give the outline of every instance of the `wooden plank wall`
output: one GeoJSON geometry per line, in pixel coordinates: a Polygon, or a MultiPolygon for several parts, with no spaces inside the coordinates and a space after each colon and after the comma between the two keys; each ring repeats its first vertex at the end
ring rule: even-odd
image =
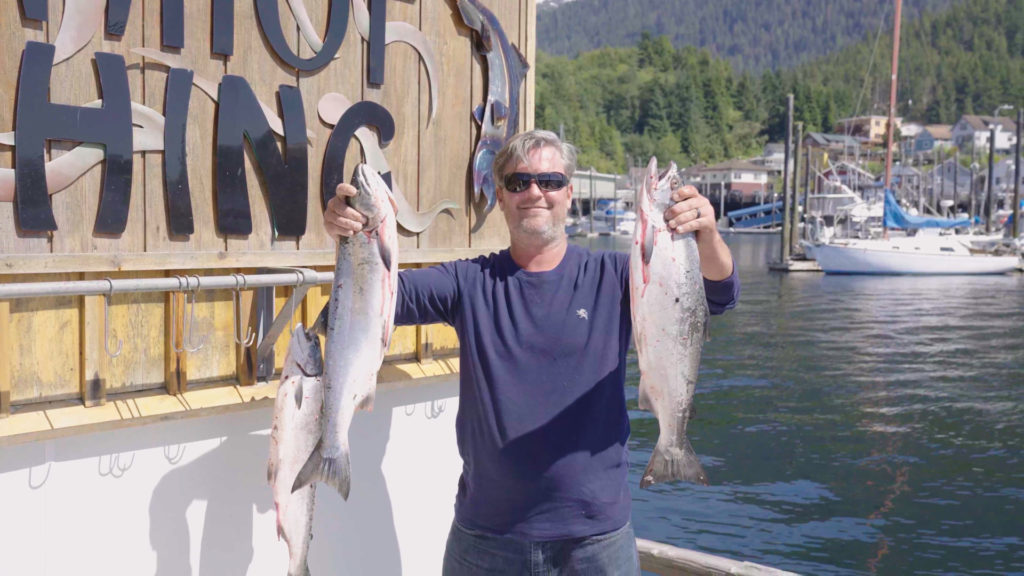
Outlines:
{"type": "MultiPolygon", "coordinates": [[[[177,56],[197,74],[216,83],[224,73],[245,76],[259,100],[276,110],[279,84],[297,85],[301,89],[307,127],[312,133],[309,150],[309,208],[306,234],[300,238],[273,238],[264,191],[248,148],[246,172],[254,232],[248,237],[224,237],[213,225],[216,103],[195,85],[190,96],[186,146],[196,233],[188,237],[168,237],[161,152],[136,153],[130,215],[124,235],[100,238],[92,233],[101,186],[102,163],[51,199],[59,230],[53,234],[31,235],[16,231],[11,201],[0,203],[0,283],[255,272],[258,266],[313,266],[324,271],[332,269],[334,245],[322,229],[319,199],[321,164],[331,128],[317,114],[317,103],[326,93],[339,92],[351,101],[370,100],[383,104],[395,118],[397,136],[383,152],[409,202],[423,211],[443,199],[461,205],[454,215],[442,214],[431,228],[418,235],[404,234],[401,240],[402,260],[422,261],[415,253],[483,252],[507,246],[508,235],[498,207],[474,233],[480,215],[473,207],[471,162],[479,131],[470,113],[486,96],[486,60],[473,53],[474,35],[460,20],[455,0],[389,1],[388,21],[405,21],[422,30],[435,50],[439,72],[437,114],[429,126],[430,93],[429,78],[417,52],[402,43],[387,46],[385,83],[378,87],[367,83],[366,43],[359,37],[352,14],[338,58],[321,70],[301,74],[279,61],[257,29],[254,2],[236,3],[234,57],[211,54],[211,3],[185,1],[185,47],[179,50],[161,47],[161,0],[134,1],[124,37],[106,35],[102,24],[86,47],[54,68],[51,80],[51,101],[78,106],[100,97],[92,60],[96,50],[123,55],[127,63],[132,99],[163,114],[168,67],[130,52],[141,46],[177,56]]],[[[94,380],[101,380],[103,393],[163,387],[169,377],[169,296],[156,294],[114,295],[108,313],[102,297],[66,297],[13,301],[4,308],[10,320],[0,390],[9,390],[13,404],[79,398],[94,380]],[[103,324],[109,316],[111,344],[123,340],[123,354],[109,359],[103,349],[103,324]]],[[[195,332],[205,347],[187,355],[187,379],[193,383],[234,379],[242,351],[232,340],[233,309],[230,291],[198,293],[195,332]]],[[[55,42],[67,0],[49,0],[49,23],[24,20],[17,0],[0,2],[0,133],[14,129],[14,108],[21,51],[28,40],[55,42]]],[[[534,62],[536,0],[482,0],[501,19],[508,37],[534,62]]],[[[398,330],[388,357],[423,357],[454,352],[458,344],[450,327],[423,327],[398,330]]],[[[303,58],[312,55],[284,0],[278,2],[287,41],[303,58]]],[[[520,129],[533,126],[534,72],[531,68],[521,94],[520,129]]],[[[296,318],[310,323],[330,294],[327,287],[311,289],[296,318]]],[[[304,0],[314,25],[323,38],[330,0],[304,0]]],[[[74,144],[54,141],[47,146],[48,160],[68,152],[74,144]]],[[[13,149],[0,145],[0,169],[13,169],[13,149]]],[[[345,164],[350,170],[360,161],[360,147],[353,141],[345,164]]],[[[275,346],[278,367],[285,354],[287,338],[275,346]]],[[[289,293],[283,288],[275,300],[280,311],[289,293]]]]}

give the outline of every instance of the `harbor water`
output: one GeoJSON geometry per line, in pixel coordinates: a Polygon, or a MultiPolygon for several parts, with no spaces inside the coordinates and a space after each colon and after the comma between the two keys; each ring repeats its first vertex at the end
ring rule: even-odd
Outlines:
{"type": "MultiPolygon", "coordinates": [[[[903,574],[1024,574],[1024,276],[960,277],[865,277],[770,273],[767,262],[779,256],[777,236],[731,235],[726,237],[736,258],[743,290],[738,308],[711,321],[711,341],[705,345],[695,402],[698,414],[688,434],[710,477],[710,487],[679,483],[640,490],[637,486],[659,432],[655,418],[635,408],[638,376],[635,354],[631,355],[626,395],[631,409],[630,480],[634,501],[633,520],[638,537],[806,574],[824,575],[903,574]]],[[[596,249],[629,249],[626,236],[573,240],[596,249]]]]}

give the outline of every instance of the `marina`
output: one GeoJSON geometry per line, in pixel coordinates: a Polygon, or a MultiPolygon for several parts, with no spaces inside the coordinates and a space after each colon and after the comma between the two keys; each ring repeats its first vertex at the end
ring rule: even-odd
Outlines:
{"type": "MultiPolygon", "coordinates": [[[[1017,446],[1024,442],[1024,329],[1024,275],[935,277],[845,276],[773,273],[767,266],[779,253],[779,236],[725,236],[736,258],[743,292],[738,308],[712,321],[696,392],[697,418],[691,423],[691,440],[709,475],[710,487],[676,484],[642,490],[635,488],[657,435],[657,424],[649,414],[635,409],[635,371],[626,389],[631,398],[630,484],[634,500],[633,519],[638,537],[797,573],[828,576],[891,575],[1015,574],[1024,571],[1024,535],[1017,512],[1023,504],[1024,461],[1017,446]]],[[[619,238],[594,238],[588,245],[624,249],[619,238]]]]}
{"type": "MultiPolygon", "coordinates": [[[[531,549],[598,541],[629,516],[643,574],[702,576],[1024,575],[1024,245],[1020,193],[1024,103],[1016,102],[1023,67],[1017,6],[1004,0],[936,0],[901,17],[902,0],[831,7],[823,24],[814,9],[793,1],[785,11],[752,9],[747,0],[689,5],[687,23],[714,22],[712,37],[678,46],[649,28],[679,6],[657,0],[518,0],[230,2],[11,0],[0,9],[0,346],[0,575],[435,575],[449,562],[454,518],[474,518],[473,533],[526,534],[531,549]],[[563,226],[571,244],[632,255],[627,269],[582,264],[624,260],[571,248],[582,273],[574,282],[545,285],[556,259],[531,267],[505,253],[511,274],[457,267],[508,247],[564,257],[563,226]],[[545,51],[541,19],[566,39],[579,23],[607,12],[630,39],[568,56],[545,51]],[[539,127],[547,141],[508,164],[500,160],[510,138],[539,127]],[[352,172],[365,224],[336,215],[352,172]],[[918,75],[897,83],[902,19],[909,20],[908,69],[918,75]],[[702,193],[685,212],[671,195],[682,184],[702,193]],[[458,260],[450,285],[421,269],[458,260]],[[730,259],[715,230],[730,248],[739,281],[701,282],[727,275],[730,259]],[[577,302],[583,283],[600,287],[601,301],[577,302]],[[510,278],[545,291],[509,297],[510,278]],[[693,213],[698,235],[676,235],[693,213]],[[876,50],[891,24],[892,54],[876,50]],[[959,33],[980,39],[965,55],[959,33]],[[677,210],[671,231],[659,217],[677,210]]],[[[618,559],[634,563],[632,537],[618,559]]]]}

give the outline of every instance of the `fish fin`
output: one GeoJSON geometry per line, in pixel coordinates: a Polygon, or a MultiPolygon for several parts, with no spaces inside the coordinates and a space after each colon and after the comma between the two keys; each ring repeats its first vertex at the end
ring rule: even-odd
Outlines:
{"type": "Polygon", "coordinates": [[[484,54],[490,53],[493,48],[493,36],[491,27],[485,23],[480,29],[479,33],[480,35],[480,39],[478,47],[480,52],[484,54]]]}
{"type": "Polygon", "coordinates": [[[643,376],[641,378],[638,389],[638,405],[639,409],[651,412],[652,404],[647,393],[647,387],[645,386],[643,376]]]}
{"type": "Polygon", "coordinates": [[[378,249],[383,263],[386,269],[390,272],[394,263],[393,260],[393,255],[389,246],[381,234],[377,233],[377,239],[378,249]]]}
{"type": "Polygon", "coordinates": [[[509,108],[503,103],[499,101],[495,101],[493,105],[493,113],[495,124],[498,125],[503,124],[509,115],[509,108]]]}
{"type": "Polygon", "coordinates": [[[517,46],[511,45],[514,53],[518,61],[524,72],[529,70],[530,66],[528,61],[517,46]]]}
{"type": "Polygon", "coordinates": [[[472,114],[475,120],[477,121],[478,125],[482,125],[484,120],[485,109],[483,104],[476,106],[472,114]]]}
{"type": "Polygon", "coordinates": [[[350,465],[349,450],[347,445],[342,447],[337,456],[333,457],[324,457],[321,452],[321,447],[323,442],[322,437],[307,461],[300,470],[292,487],[293,493],[310,484],[317,481],[327,484],[337,490],[343,499],[347,500],[350,488],[350,465]]]}
{"type": "Polygon", "coordinates": [[[645,266],[649,265],[651,261],[655,244],[656,230],[653,226],[648,226],[644,234],[642,249],[642,261],[645,266]]]}
{"type": "Polygon", "coordinates": [[[688,439],[683,437],[680,446],[674,447],[663,446],[660,442],[656,445],[648,465],[641,479],[640,488],[646,488],[657,483],[681,480],[703,485],[708,485],[707,476],[688,439]]]}
{"type": "Polygon", "coordinates": [[[357,410],[361,410],[372,411],[373,409],[375,397],[375,389],[371,389],[367,394],[360,402],[357,406],[357,410]]]}
{"type": "Polygon", "coordinates": [[[303,389],[303,379],[299,378],[293,394],[297,409],[301,410],[304,392],[303,389]]]}
{"type": "Polygon", "coordinates": [[[328,301],[322,308],[317,318],[314,322],[310,329],[311,332],[322,336],[326,336],[329,319],[329,306],[330,302],[328,301]]]}

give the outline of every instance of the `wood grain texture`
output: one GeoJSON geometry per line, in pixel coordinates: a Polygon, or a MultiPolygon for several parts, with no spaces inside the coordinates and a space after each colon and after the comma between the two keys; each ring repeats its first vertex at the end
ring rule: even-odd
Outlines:
{"type": "MultiPolygon", "coordinates": [[[[165,327],[164,320],[166,296],[161,293],[116,293],[111,300],[112,304],[109,312],[111,348],[115,350],[118,339],[124,343],[122,353],[115,358],[106,358],[106,387],[109,394],[138,390],[158,388],[164,386],[163,362],[165,353],[163,343],[165,327]]],[[[163,272],[140,271],[131,273],[105,273],[95,276],[116,279],[139,279],[164,277],[163,272]]]]}
{"type": "Polygon", "coordinates": [[[463,248],[468,243],[471,187],[467,188],[467,182],[471,175],[469,164],[473,149],[470,143],[473,126],[470,84],[473,64],[471,30],[463,24],[457,12],[448,1],[420,2],[422,31],[432,41],[441,69],[438,88],[439,104],[436,117],[427,129],[426,122],[429,116],[429,80],[424,69],[420,69],[420,124],[419,209],[424,210],[443,200],[453,200],[460,205],[453,215],[441,214],[430,227],[419,235],[419,249],[463,248]]]}
{"type": "MultiPolygon", "coordinates": [[[[50,197],[58,229],[53,235],[53,252],[58,253],[85,253],[92,252],[109,253],[140,252],[145,249],[145,208],[141,192],[144,173],[144,160],[140,154],[135,154],[133,160],[133,183],[128,222],[125,232],[118,236],[101,236],[93,233],[101,193],[103,164],[96,165],[69,187],[50,197]]],[[[105,34],[105,22],[100,24],[89,43],[73,56],[53,66],[50,82],[50,101],[55,103],[79,106],[102,97],[98,76],[94,67],[94,56],[97,51],[121,55],[127,63],[132,61],[129,49],[142,44],[142,9],[131,10],[124,36],[110,36],[105,34]]],[[[51,1],[49,5],[49,19],[48,41],[54,43],[62,18],[64,6],[77,0],[65,0],[65,2],[51,1]]],[[[131,67],[127,69],[129,90],[134,101],[142,101],[142,75],[139,67],[131,67]]],[[[53,141],[51,145],[52,155],[56,158],[77,146],[75,142],[53,141]]]]}
{"type": "MultiPolygon", "coordinates": [[[[87,407],[102,405],[106,400],[106,385],[108,374],[108,357],[104,348],[104,329],[106,304],[104,296],[85,296],[80,298],[81,321],[80,352],[81,361],[80,382],[80,394],[83,405],[87,407]]],[[[95,280],[100,279],[94,274],[84,274],[82,280],[95,280]]],[[[112,352],[117,353],[117,344],[110,346],[112,352]]]]}
{"type": "MultiPolygon", "coordinates": [[[[15,131],[15,108],[20,59],[26,41],[47,41],[46,30],[48,24],[23,19],[18,2],[0,2],[0,52],[3,62],[0,66],[0,132],[15,131]]],[[[17,232],[14,214],[14,206],[12,202],[0,202],[0,255],[13,254],[35,254],[50,252],[50,239],[48,234],[25,235],[17,232]]],[[[14,157],[13,148],[0,145],[0,168],[14,168],[14,157]]]]}
{"type": "MultiPolygon", "coordinates": [[[[190,96],[186,134],[186,148],[189,182],[195,232],[188,237],[169,237],[163,177],[163,152],[146,152],[145,159],[146,251],[156,253],[225,250],[226,242],[216,231],[214,221],[214,173],[216,105],[212,99],[194,85],[190,96]]],[[[147,0],[143,4],[145,16],[144,46],[180,57],[184,65],[196,74],[218,84],[225,71],[224,57],[211,54],[211,6],[209,2],[185,2],[186,37],[184,49],[161,48],[161,1],[147,0]]],[[[144,63],[144,104],[163,115],[168,69],[166,65],[132,54],[132,62],[144,63]]],[[[236,16],[236,39],[239,35],[238,20],[236,16]]]]}
{"type": "MultiPolygon", "coordinates": [[[[353,18],[350,14],[344,40],[335,59],[327,66],[313,72],[300,72],[298,82],[302,95],[307,126],[314,134],[315,138],[309,150],[309,195],[307,229],[306,234],[299,240],[300,250],[335,250],[335,242],[327,236],[323,228],[323,208],[320,196],[323,161],[332,126],[325,123],[317,114],[317,104],[324,95],[334,92],[339,93],[353,103],[359,102],[363,95],[362,85],[365,72],[363,58],[364,44],[357,32],[353,18]]],[[[311,20],[321,39],[325,37],[329,0],[306,0],[305,4],[311,20]]],[[[349,147],[344,165],[351,171],[360,160],[360,148],[354,141],[349,147]]],[[[299,41],[300,56],[308,58],[314,53],[301,37],[299,41]]]]}
{"type": "MultiPolygon", "coordinates": [[[[366,82],[368,47],[364,44],[364,63],[362,72],[364,99],[380,104],[390,112],[395,122],[395,137],[383,151],[391,170],[392,181],[399,186],[412,206],[418,206],[420,152],[419,147],[420,109],[427,110],[430,102],[420,100],[420,57],[414,49],[404,43],[392,43],[385,48],[386,58],[384,84],[377,86],[366,82]]],[[[418,29],[420,25],[419,5],[401,2],[388,2],[386,19],[390,22],[405,21],[418,29]]],[[[399,251],[414,250],[418,247],[417,238],[399,228],[399,251]]]]}
{"type": "MultiPolygon", "coordinates": [[[[46,400],[78,399],[80,395],[81,364],[80,360],[81,340],[79,298],[68,296],[14,300],[10,302],[11,347],[5,348],[4,353],[11,356],[11,404],[46,400]]],[[[41,276],[30,275],[17,277],[17,281],[68,281],[81,279],[79,274],[60,274],[41,276]]]]}
{"type": "MultiPolygon", "coordinates": [[[[11,409],[11,390],[12,386],[11,377],[11,353],[0,354],[0,419],[9,417],[11,409]]],[[[0,349],[7,351],[13,350],[10,316],[10,301],[0,299],[0,349]]]]}
{"type": "MultiPolygon", "coordinates": [[[[228,58],[226,65],[226,73],[244,77],[258,99],[281,116],[278,100],[278,87],[282,84],[297,86],[297,71],[279,59],[259,29],[254,1],[235,3],[236,30],[234,55],[228,58]]],[[[252,233],[247,237],[227,237],[227,251],[272,250],[296,251],[298,247],[297,239],[285,237],[275,239],[267,201],[266,184],[255,170],[255,157],[246,140],[246,178],[252,222],[252,233]]],[[[292,51],[298,50],[298,29],[285,0],[277,0],[282,29],[292,51]]],[[[283,145],[283,137],[277,136],[278,145],[283,145]]]]}

